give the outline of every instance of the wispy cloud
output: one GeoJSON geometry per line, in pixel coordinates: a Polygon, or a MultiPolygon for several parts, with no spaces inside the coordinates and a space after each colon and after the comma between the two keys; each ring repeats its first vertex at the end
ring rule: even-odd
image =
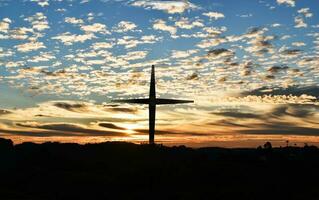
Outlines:
{"type": "Polygon", "coordinates": [[[157,1],[141,0],[137,0],[130,4],[133,6],[139,7],[143,7],[147,9],[151,9],[164,11],[170,14],[178,13],[182,13],[187,10],[192,9],[198,9],[198,6],[186,0],[174,1],[157,1]]]}

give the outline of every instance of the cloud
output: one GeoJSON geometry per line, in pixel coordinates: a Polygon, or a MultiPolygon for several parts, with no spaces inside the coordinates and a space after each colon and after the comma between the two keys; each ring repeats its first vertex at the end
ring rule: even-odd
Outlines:
{"type": "Polygon", "coordinates": [[[231,130],[241,134],[246,134],[275,135],[296,135],[300,136],[304,135],[311,136],[318,136],[319,132],[318,131],[319,129],[318,124],[314,123],[318,119],[316,115],[318,111],[319,107],[314,105],[310,105],[300,104],[292,104],[278,105],[270,109],[262,109],[258,110],[254,109],[247,112],[244,112],[242,108],[231,109],[223,108],[218,112],[211,112],[211,114],[218,116],[218,120],[214,122],[207,123],[216,127],[223,127],[231,130]]]}
{"type": "Polygon", "coordinates": [[[25,65],[25,62],[23,61],[10,61],[5,64],[5,65],[7,68],[16,67],[20,67],[25,65]]]}
{"type": "Polygon", "coordinates": [[[277,2],[280,6],[280,4],[285,4],[291,7],[295,7],[295,1],[297,0],[277,0],[277,2]]]}
{"type": "Polygon", "coordinates": [[[302,51],[298,49],[288,49],[281,51],[282,54],[288,56],[295,56],[299,55],[302,51]]]}
{"type": "Polygon", "coordinates": [[[247,118],[245,119],[249,118],[256,119],[260,118],[260,115],[252,113],[246,113],[235,111],[230,111],[226,112],[211,112],[211,114],[227,117],[236,118],[240,118],[242,119],[247,118]]]}
{"type": "Polygon", "coordinates": [[[54,11],[58,12],[62,12],[61,13],[68,11],[64,8],[59,8],[54,11]]]}
{"type": "Polygon", "coordinates": [[[52,39],[56,40],[60,40],[65,45],[72,45],[74,43],[80,42],[82,43],[88,40],[90,40],[97,37],[92,33],[87,33],[82,35],[78,35],[72,34],[68,32],[64,33],[63,33],[57,36],[52,37],[52,39]]]}
{"type": "MultiPolygon", "coordinates": [[[[56,132],[51,132],[51,135],[56,135],[54,134],[65,136],[123,136],[127,135],[125,133],[108,131],[89,128],[82,126],[84,125],[73,124],[57,123],[59,124],[53,123],[46,123],[42,124],[37,122],[26,122],[22,123],[16,123],[16,126],[24,127],[26,128],[39,129],[38,132],[42,130],[53,131],[58,131],[56,132]]],[[[30,132],[31,136],[32,132],[30,132]]]]}
{"type": "Polygon", "coordinates": [[[198,50],[192,50],[182,51],[176,50],[172,50],[171,55],[171,57],[177,59],[182,58],[186,58],[198,52],[198,50]]]}
{"type": "Polygon", "coordinates": [[[115,124],[111,123],[109,123],[101,122],[97,124],[100,126],[106,128],[120,130],[126,130],[126,128],[117,126],[115,124]]]}
{"type": "Polygon", "coordinates": [[[93,43],[91,47],[92,48],[95,50],[105,49],[109,49],[113,47],[114,45],[114,43],[108,42],[95,42],[97,43],[93,43]]]}
{"type": "Polygon", "coordinates": [[[211,19],[217,20],[222,18],[226,18],[225,17],[223,13],[215,12],[206,12],[208,13],[203,13],[203,15],[209,17],[211,19]]]}
{"type": "Polygon", "coordinates": [[[31,0],[31,2],[37,2],[38,5],[42,7],[49,6],[49,0],[31,0]]]}
{"type": "Polygon", "coordinates": [[[199,75],[198,74],[194,72],[195,73],[193,73],[185,78],[187,79],[185,80],[198,80],[199,79],[199,75]]]}
{"type": "Polygon", "coordinates": [[[270,26],[276,28],[277,27],[281,27],[282,25],[278,23],[275,23],[270,26]]]}
{"type": "Polygon", "coordinates": [[[22,129],[24,130],[9,129],[5,129],[0,127],[0,132],[2,133],[6,133],[12,140],[12,136],[16,136],[15,135],[19,136],[19,139],[17,140],[25,139],[25,141],[30,141],[30,138],[35,137],[39,137],[46,138],[46,142],[48,138],[49,137],[60,136],[70,137],[74,135],[71,133],[69,133],[57,131],[41,130],[28,130],[27,132],[25,128],[22,129]],[[21,136],[24,136],[29,138],[21,138],[21,136]]]}
{"type": "Polygon", "coordinates": [[[74,17],[66,17],[65,20],[66,23],[75,24],[82,24],[85,22],[81,19],[78,19],[74,17]]]}
{"type": "Polygon", "coordinates": [[[192,10],[197,9],[199,8],[195,5],[186,0],[174,1],[158,1],[142,0],[138,0],[131,3],[132,6],[141,7],[145,7],[143,8],[148,9],[159,10],[164,11],[170,14],[181,13],[182,13],[187,10],[192,10]]]}
{"type": "Polygon", "coordinates": [[[305,22],[303,18],[299,16],[298,16],[294,18],[295,24],[295,26],[293,27],[298,28],[307,28],[308,26],[305,22]]]}
{"type": "Polygon", "coordinates": [[[259,95],[257,96],[264,95],[283,95],[290,96],[288,95],[298,96],[302,96],[302,95],[319,98],[319,87],[314,85],[315,86],[293,86],[285,88],[280,87],[276,88],[272,88],[266,87],[259,88],[251,91],[241,93],[243,94],[241,95],[259,95]]]}
{"type": "Polygon", "coordinates": [[[242,18],[248,18],[253,16],[253,14],[249,13],[250,14],[247,14],[235,15],[242,18]]]}
{"type": "Polygon", "coordinates": [[[289,67],[284,65],[282,66],[273,66],[267,69],[268,72],[273,73],[277,73],[281,71],[285,71],[289,69],[289,67]]]}
{"type": "Polygon", "coordinates": [[[126,49],[128,49],[136,47],[137,45],[146,44],[151,44],[155,43],[160,40],[160,38],[153,35],[145,35],[138,39],[137,38],[130,36],[123,36],[123,37],[118,39],[117,44],[120,45],[124,45],[126,49]]]}
{"type": "Polygon", "coordinates": [[[175,21],[175,26],[176,26],[182,29],[193,29],[195,27],[204,27],[204,25],[202,21],[202,20],[191,21],[190,22],[188,18],[184,17],[181,18],[177,21],[175,21]]]}
{"type": "Polygon", "coordinates": [[[137,27],[138,26],[134,23],[129,21],[122,21],[120,22],[119,22],[115,28],[114,27],[113,31],[121,33],[135,30],[137,27]]]}
{"type": "Polygon", "coordinates": [[[25,52],[34,51],[40,49],[46,48],[46,46],[42,43],[44,42],[28,42],[30,43],[26,43],[18,45],[15,46],[16,49],[21,52],[25,52]]]}
{"type": "Polygon", "coordinates": [[[33,30],[42,31],[50,28],[49,24],[47,20],[47,18],[43,13],[39,12],[38,12],[34,15],[26,18],[24,19],[32,24],[32,26],[33,30]]]}
{"type": "Polygon", "coordinates": [[[10,114],[11,112],[11,111],[0,109],[0,116],[3,115],[10,114]]]}
{"type": "Polygon", "coordinates": [[[217,36],[225,32],[226,30],[227,32],[227,27],[223,26],[224,27],[204,27],[203,30],[212,36],[217,36]]]}
{"type": "Polygon", "coordinates": [[[222,84],[226,82],[227,81],[227,77],[221,77],[218,79],[218,83],[222,84]]]}
{"type": "Polygon", "coordinates": [[[313,15],[310,11],[310,9],[308,8],[302,8],[297,11],[297,12],[301,14],[305,17],[307,18],[311,18],[313,15]]]}
{"type": "Polygon", "coordinates": [[[165,21],[160,19],[156,20],[153,24],[153,29],[157,30],[166,31],[170,33],[172,35],[176,34],[177,30],[176,27],[167,25],[165,21]]]}
{"type": "Polygon", "coordinates": [[[277,117],[290,116],[298,118],[303,118],[303,119],[307,118],[314,117],[319,108],[319,107],[315,107],[312,105],[301,105],[303,104],[289,105],[290,104],[286,105],[279,106],[275,108],[268,114],[270,118],[271,117],[277,117]]]}
{"type": "Polygon", "coordinates": [[[227,42],[227,39],[223,38],[214,38],[210,39],[205,39],[198,43],[196,46],[200,48],[209,48],[214,47],[227,42]]]}
{"type": "Polygon", "coordinates": [[[257,56],[261,56],[267,53],[273,53],[273,46],[271,42],[277,37],[273,36],[266,36],[264,35],[265,29],[253,28],[246,34],[245,33],[245,37],[249,38],[251,40],[247,43],[251,45],[251,46],[245,49],[247,52],[255,54],[257,56]]]}
{"type": "Polygon", "coordinates": [[[12,56],[14,54],[13,51],[9,50],[4,50],[4,49],[0,47],[0,58],[12,56]]]}
{"type": "Polygon", "coordinates": [[[87,106],[85,104],[75,103],[61,102],[57,102],[53,104],[55,106],[59,108],[61,108],[69,111],[76,112],[86,112],[87,110],[87,106]]]}
{"type": "Polygon", "coordinates": [[[136,114],[138,110],[135,108],[120,107],[117,105],[106,105],[108,106],[104,106],[104,108],[106,111],[119,112],[127,113],[136,114]]]}
{"type": "Polygon", "coordinates": [[[90,2],[90,0],[81,0],[80,4],[84,4],[90,2]]]}
{"type": "Polygon", "coordinates": [[[105,28],[107,28],[105,24],[97,23],[93,23],[95,24],[87,25],[81,25],[80,28],[84,31],[88,33],[95,33],[108,34],[112,34],[105,28]]]}
{"type": "MultiPolygon", "coordinates": [[[[29,38],[30,41],[32,37],[29,36],[29,34],[34,34],[34,35],[36,34],[34,30],[31,28],[21,27],[17,27],[17,28],[10,30],[10,38],[13,39],[20,40],[24,40],[29,38]]],[[[38,36],[40,36],[39,34],[38,36]]]]}
{"type": "Polygon", "coordinates": [[[1,22],[0,20],[0,32],[7,33],[8,33],[8,31],[10,27],[11,20],[8,18],[4,18],[4,20],[3,18],[1,22]]]}
{"type": "Polygon", "coordinates": [[[305,46],[307,45],[303,42],[294,42],[293,41],[292,46],[300,47],[305,46]]]}
{"type": "Polygon", "coordinates": [[[256,124],[255,126],[259,128],[252,128],[248,130],[243,130],[239,131],[240,133],[245,134],[249,134],[278,135],[297,135],[302,136],[300,135],[309,136],[318,136],[319,130],[319,128],[307,127],[298,126],[292,123],[275,123],[277,124],[272,123],[268,123],[268,124],[263,123],[261,124],[256,124]]]}
{"type": "Polygon", "coordinates": [[[223,48],[219,48],[215,49],[212,49],[208,51],[207,56],[209,58],[232,58],[230,57],[234,56],[234,52],[231,51],[227,49],[223,48]]]}
{"type": "Polygon", "coordinates": [[[148,54],[148,52],[146,51],[130,51],[132,52],[128,52],[125,56],[124,54],[123,59],[128,60],[135,60],[144,59],[148,54]]]}
{"type": "Polygon", "coordinates": [[[56,58],[55,56],[49,53],[42,53],[41,55],[35,56],[34,57],[27,60],[29,62],[35,63],[42,62],[47,62],[51,60],[56,58]]]}

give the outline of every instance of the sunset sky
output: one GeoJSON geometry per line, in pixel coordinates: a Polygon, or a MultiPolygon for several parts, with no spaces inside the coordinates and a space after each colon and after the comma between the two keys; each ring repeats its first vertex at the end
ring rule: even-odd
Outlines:
{"type": "Polygon", "coordinates": [[[156,65],[157,97],[187,99],[195,100],[194,104],[166,106],[159,106],[157,110],[156,133],[156,142],[171,145],[242,147],[255,147],[269,141],[276,145],[286,145],[286,141],[300,145],[305,143],[319,145],[319,0],[185,0],[179,1],[119,0],[0,0],[0,137],[9,138],[18,143],[29,141],[37,142],[52,141],[85,143],[90,142],[117,141],[144,142],[148,141],[148,106],[110,103],[112,99],[148,97],[151,65],[156,65]]]}

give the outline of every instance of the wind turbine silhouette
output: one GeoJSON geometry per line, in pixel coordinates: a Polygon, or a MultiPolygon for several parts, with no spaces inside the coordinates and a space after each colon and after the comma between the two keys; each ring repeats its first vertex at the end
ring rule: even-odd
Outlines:
{"type": "Polygon", "coordinates": [[[155,71],[155,67],[156,66],[152,65],[151,72],[151,78],[150,87],[149,98],[143,99],[135,99],[113,100],[112,102],[124,103],[141,104],[148,104],[149,106],[149,144],[154,144],[155,134],[155,129],[156,109],[156,105],[173,104],[190,103],[194,103],[194,101],[190,100],[184,100],[170,99],[156,98],[156,92],[155,71]]]}

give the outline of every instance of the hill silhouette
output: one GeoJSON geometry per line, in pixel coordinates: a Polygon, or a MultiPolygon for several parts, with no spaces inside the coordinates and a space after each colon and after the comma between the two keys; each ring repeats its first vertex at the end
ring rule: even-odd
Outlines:
{"type": "Polygon", "coordinates": [[[15,145],[10,140],[0,139],[0,199],[102,199],[254,199],[300,199],[304,200],[319,199],[319,185],[318,181],[319,175],[319,150],[314,146],[296,147],[272,148],[270,143],[256,149],[201,148],[197,149],[188,148],[184,146],[174,147],[167,147],[160,145],[142,145],[120,142],[111,142],[81,145],[77,144],[44,143],[42,144],[26,143],[15,145]]]}

